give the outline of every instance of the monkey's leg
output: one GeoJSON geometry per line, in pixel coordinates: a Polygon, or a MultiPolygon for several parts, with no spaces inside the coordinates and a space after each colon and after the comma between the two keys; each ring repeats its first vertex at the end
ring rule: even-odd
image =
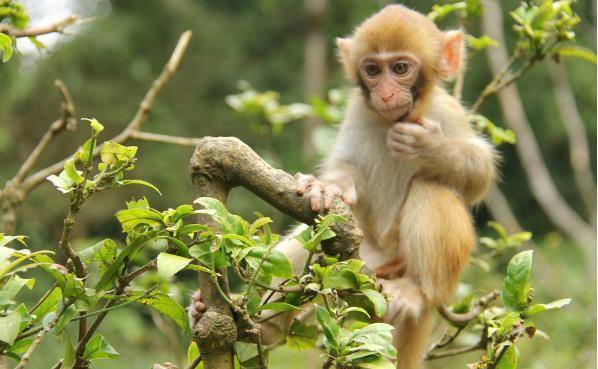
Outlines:
{"type": "Polygon", "coordinates": [[[415,179],[399,215],[398,233],[399,247],[405,262],[405,277],[383,283],[384,289],[392,296],[388,316],[396,327],[396,341],[398,352],[398,369],[419,369],[429,343],[430,326],[433,309],[451,296],[457,284],[459,274],[467,261],[470,250],[474,244],[475,236],[470,214],[460,198],[448,188],[435,183],[415,179]]]}

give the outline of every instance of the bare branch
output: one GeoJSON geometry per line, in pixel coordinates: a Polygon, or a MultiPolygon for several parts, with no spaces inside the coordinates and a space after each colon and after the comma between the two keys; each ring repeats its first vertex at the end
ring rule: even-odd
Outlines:
{"type": "Polygon", "coordinates": [[[476,318],[482,311],[486,307],[500,296],[500,291],[493,291],[488,294],[480,298],[474,305],[469,312],[462,314],[454,313],[444,306],[441,305],[438,309],[441,316],[446,320],[454,324],[459,325],[467,324],[470,321],[476,318]]]}
{"type": "Polygon", "coordinates": [[[554,83],[554,93],[556,98],[558,110],[565,128],[569,142],[569,157],[577,186],[589,216],[589,221],[592,225],[596,223],[596,183],[591,169],[590,152],[585,126],[577,108],[575,98],[568,80],[567,71],[564,64],[548,63],[550,73],[554,83]]]}
{"type": "Polygon", "coordinates": [[[13,27],[9,25],[0,25],[0,32],[5,33],[11,36],[16,38],[29,37],[34,37],[46,34],[53,33],[63,33],[65,28],[74,24],[80,19],[78,15],[70,15],[70,16],[57,22],[47,25],[38,27],[34,27],[23,29],[18,29],[13,27]]]}
{"type": "MultiPolygon", "coordinates": [[[[515,86],[511,85],[498,92],[498,97],[506,124],[515,132],[518,138],[516,148],[529,182],[532,194],[536,199],[544,211],[555,225],[573,239],[589,250],[593,250],[595,243],[595,233],[591,226],[583,221],[580,217],[566,202],[558,191],[551,177],[525,113],[519,94],[515,86]]],[[[484,32],[497,41],[501,46],[488,48],[487,52],[490,66],[495,73],[500,73],[502,66],[508,63],[507,51],[504,46],[505,42],[503,31],[502,11],[498,3],[493,0],[484,0],[485,10],[482,23],[484,32]]],[[[588,259],[592,259],[591,254],[588,259]]]]}
{"type": "MultiPolygon", "coordinates": [[[[138,110],[133,118],[121,133],[110,140],[121,144],[132,138],[133,134],[139,131],[142,125],[148,118],[157,96],[176,71],[189,43],[192,34],[190,30],[182,33],[172,54],[169,60],[164,67],[162,72],[152,84],[141,102],[138,110]]],[[[28,177],[23,183],[22,189],[25,194],[29,192],[34,188],[45,181],[48,176],[60,172],[64,166],[64,164],[68,158],[66,158],[39,171],[28,177]]],[[[94,156],[98,155],[101,150],[102,145],[99,145],[94,151],[94,156]]]]}
{"type": "Polygon", "coordinates": [[[174,144],[184,146],[196,146],[199,142],[201,138],[196,138],[184,137],[152,133],[139,131],[135,131],[131,134],[131,138],[144,141],[154,142],[158,142],[174,144]]]}
{"type": "Polygon", "coordinates": [[[63,101],[61,104],[62,117],[51,124],[48,130],[40,140],[35,148],[22,165],[13,180],[20,183],[38,161],[42,154],[48,146],[53,138],[64,130],[72,130],[76,127],[75,108],[72,98],[68,90],[62,81],[56,80],[54,84],[62,95],[63,101]]]}

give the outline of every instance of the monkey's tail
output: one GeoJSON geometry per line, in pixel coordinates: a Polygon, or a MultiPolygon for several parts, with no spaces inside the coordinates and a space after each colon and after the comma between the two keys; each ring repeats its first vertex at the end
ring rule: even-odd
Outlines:
{"type": "Polygon", "coordinates": [[[425,307],[417,317],[412,314],[398,314],[395,318],[395,343],[398,352],[397,359],[397,369],[420,369],[429,345],[430,335],[434,319],[433,309],[425,307]]]}

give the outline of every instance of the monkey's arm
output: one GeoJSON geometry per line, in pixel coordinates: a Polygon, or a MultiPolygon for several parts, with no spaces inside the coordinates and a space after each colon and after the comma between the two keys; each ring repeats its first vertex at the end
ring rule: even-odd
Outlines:
{"type": "Polygon", "coordinates": [[[460,193],[467,204],[472,204],[480,200],[485,194],[496,175],[495,163],[496,157],[492,146],[481,137],[473,132],[466,121],[451,125],[443,124],[442,129],[440,123],[430,119],[422,119],[420,123],[398,123],[389,129],[388,138],[388,146],[392,153],[400,159],[414,161],[420,166],[423,177],[433,179],[454,188],[460,193]]]}
{"type": "Polygon", "coordinates": [[[438,179],[456,189],[463,197],[467,204],[477,203],[486,193],[490,185],[496,176],[495,161],[495,156],[492,146],[482,138],[473,133],[457,137],[446,136],[421,155],[422,170],[425,176],[438,179]]]}

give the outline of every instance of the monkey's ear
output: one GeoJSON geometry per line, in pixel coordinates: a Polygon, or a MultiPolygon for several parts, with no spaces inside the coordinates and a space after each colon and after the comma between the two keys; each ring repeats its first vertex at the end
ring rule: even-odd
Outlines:
{"type": "Polygon", "coordinates": [[[354,68],[351,61],[351,54],[352,44],[350,38],[342,38],[336,37],[336,46],[337,44],[339,58],[345,69],[348,75],[352,78],[354,68]]]}
{"type": "Polygon", "coordinates": [[[450,31],[444,32],[442,45],[441,68],[440,72],[443,78],[449,80],[455,78],[463,66],[464,64],[465,47],[464,42],[464,36],[461,30],[457,30],[455,31],[450,31]]]}

